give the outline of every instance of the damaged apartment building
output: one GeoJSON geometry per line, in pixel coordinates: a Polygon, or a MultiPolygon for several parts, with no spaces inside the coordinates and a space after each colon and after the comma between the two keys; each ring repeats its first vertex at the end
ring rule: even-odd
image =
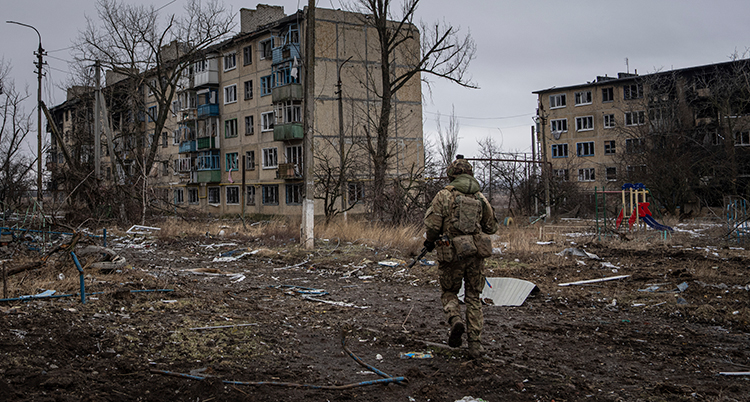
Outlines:
{"type": "MultiPolygon", "coordinates": [[[[306,11],[302,10],[286,16],[282,7],[259,4],[256,9],[240,9],[241,32],[210,48],[202,59],[193,61],[180,80],[167,123],[159,141],[156,160],[145,181],[152,197],[167,203],[170,209],[189,210],[217,215],[232,214],[301,215],[304,194],[303,167],[305,50],[306,11]]],[[[345,154],[346,175],[343,191],[352,213],[364,213],[373,168],[365,145],[374,129],[371,124],[380,103],[378,97],[379,52],[376,32],[361,14],[317,8],[313,49],[315,62],[313,133],[313,155],[316,186],[315,215],[323,214],[323,203],[318,199],[326,194],[327,176],[337,173],[345,154]]],[[[118,157],[113,159],[105,135],[101,133],[101,183],[116,184],[114,180],[139,180],[133,154],[144,150],[150,142],[156,106],[148,90],[141,90],[145,110],[137,113],[127,110],[127,102],[117,97],[117,85],[127,85],[108,72],[105,97],[114,140],[111,149],[118,157]],[[128,136],[120,123],[124,119],[135,119],[142,136],[128,136]]],[[[395,154],[388,172],[391,178],[424,167],[420,76],[416,75],[393,102],[391,148],[395,154]]],[[[64,132],[63,141],[68,149],[79,149],[73,157],[76,161],[91,161],[94,145],[90,119],[93,102],[90,89],[77,87],[69,90],[68,101],[51,109],[56,125],[64,132]],[[71,134],[84,130],[90,133],[82,136],[71,134]]],[[[61,154],[61,146],[53,140],[47,163],[53,174],[69,167],[61,154]]],[[[419,39],[417,35],[400,45],[409,48],[404,53],[419,54],[419,39]]],[[[58,185],[57,192],[71,191],[58,185]]]]}
{"type": "Polygon", "coordinates": [[[738,195],[746,198],[750,193],[750,88],[745,78],[750,71],[750,63],[747,59],[659,72],[650,74],[620,73],[615,77],[601,76],[592,81],[576,85],[554,87],[533,92],[538,96],[537,127],[542,155],[550,162],[556,189],[572,182],[585,192],[601,189],[619,190],[624,183],[644,183],[659,204],[671,212],[697,205],[721,206],[723,197],[738,195]]]}

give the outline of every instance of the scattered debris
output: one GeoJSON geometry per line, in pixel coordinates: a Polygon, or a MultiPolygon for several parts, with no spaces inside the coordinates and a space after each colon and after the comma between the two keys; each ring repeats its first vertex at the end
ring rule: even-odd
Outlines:
{"type": "Polygon", "coordinates": [[[79,256],[83,256],[95,254],[99,254],[100,256],[99,260],[88,264],[83,268],[89,268],[98,269],[104,271],[114,271],[123,268],[126,264],[126,259],[118,254],[110,248],[92,245],[89,245],[80,250],[75,253],[79,256]]]}
{"type": "Polygon", "coordinates": [[[750,372],[720,372],[719,375],[732,376],[750,376],[750,372]]]}
{"type": "Polygon", "coordinates": [[[324,300],[307,296],[302,297],[307,300],[324,303],[344,307],[349,307],[361,309],[366,309],[370,307],[371,306],[358,306],[354,304],[351,303],[339,302],[324,300]]]}
{"type": "Polygon", "coordinates": [[[605,277],[605,278],[586,280],[566,283],[557,284],[562,287],[562,286],[579,285],[594,283],[609,281],[622,279],[625,278],[630,277],[630,275],[619,275],[621,276],[605,277]]]}
{"type": "MultiPolygon", "coordinates": [[[[480,299],[485,300],[489,300],[494,306],[521,306],[529,295],[533,292],[539,292],[538,287],[533,283],[528,281],[512,278],[492,277],[494,278],[486,278],[485,287],[480,295],[480,299]]],[[[458,294],[461,301],[464,297],[464,289],[462,287],[458,294]]]]}
{"type": "Polygon", "coordinates": [[[602,269],[603,268],[620,269],[620,267],[613,264],[609,262],[601,262],[602,269]]]}
{"type": "Polygon", "coordinates": [[[47,290],[45,291],[35,295],[29,295],[21,296],[18,298],[22,300],[26,299],[45,298],[52,296],[57,292],[54,290],[47,290]]]}
{"type": "Polygon", "coordinates": [[[560,253],[555,254],[561,256],[565,256],[570,255],[578,257],[582,257],[597,260],[601,259],[595,254],[589,253],[581,249],[575,248],[566,248],[560,253]]]}
{"type": "Polygon", "coordinates": [[[403,352],[401,353],[400,354],[400,358],[403,359],[429,359],[433,358],[433,357],[432,353],[428,352],[403,352]]]}
{"type": "Polygon", "coordinates": [[[145,234],[143,235],[153,234],[161,230],[161,228],[156,227],[152,227],[137,225],[133,225],[133,226],[129,228],[126,232],[126,233],[131,234],[145,234]]]}
{"type": "Polygon", "coordinates": [[[487,401],[481,398],[475,398],[471,396],[466,396],[461,399],[454,401],[457,402],[487,402],[487,401]]]}
{"type": "Polygon", "coordinates": [[[256,326],[259,324],[255,323],[249,323],[245,324],[226,325],[218,326],[198,327],[192,328],[188,329],[194,331],[199,330],[220,329],[229,328],[241,327],[252,326],[256,326]]]}
{"type": "Polygon", "coordinates": [[[217,257],[213,258],[212,262],[231,262],[236,261],[248,255],[253,255],[253,253],[248,252],[244,252],[238,256],[233,256],[234,252],[230,252],[226,253],[222,253],[220,257],[217,257]]]}
{"type": "Polygon", "coordinates": [[[406,262],[402,260],[389,260],[385,261],[382,261],[378,262],[379,265],[391,267],[395,267],[399,265],[406,265],[406,262]]]}

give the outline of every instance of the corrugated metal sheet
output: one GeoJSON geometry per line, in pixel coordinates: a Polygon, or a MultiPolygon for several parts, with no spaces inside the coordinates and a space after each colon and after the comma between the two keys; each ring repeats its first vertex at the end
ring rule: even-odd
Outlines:
{"type": "MultiPolygon", "coordinates": [[[[536,285],[528,281],[512,278],[505,278],[496,277],[492,278],[487,278],[484,289],[480,296],[483,299],[492,299],[494,306],[521,306],[528,296],[536,287],[536,285]]],[[[459,292],[459,298],[463,301],[464,293],[463,286],[459,292]]]]}

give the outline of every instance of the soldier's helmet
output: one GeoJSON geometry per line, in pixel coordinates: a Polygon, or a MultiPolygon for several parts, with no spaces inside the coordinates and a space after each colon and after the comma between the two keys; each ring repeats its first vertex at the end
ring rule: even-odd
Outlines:
{"type": "Polygon", "coordinates": [[[448,167],[446,171],[447,176],[450,180],[454,180],[458,175],[463,174],[467,174],[473,176],[473,168],[471,164],[463,158],[459,158],[452,162],[448,167]]]}

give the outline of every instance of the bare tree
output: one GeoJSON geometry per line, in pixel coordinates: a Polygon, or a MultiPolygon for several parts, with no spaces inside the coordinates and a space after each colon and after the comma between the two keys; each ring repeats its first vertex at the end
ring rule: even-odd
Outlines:
{"type": "Polygon", "coordinates": [[[189,0],[185,6],[185,15],[169,15],[162,19],[156,6],[130,5],[118,0],[98,0],[97,5],[98,22],[88,17],[87,27],[80,32],[76,48],[78,60],[90,63],[99,60],[102,66],[122,76],[127,83],[120,86],[120,90],[126,91],[129,100],[122,104],[132,116],[142,116],[145,112],[154,123],[152,132],[148,133],[138,124],[133,125],[137,138],[133,143],[144,147],[145,151],[138,163],[141,176],[146,176],[153,168],[161,136],[168,118],[172,101],[178,88],[178,82],[193,62],[202,58],[207,48],[228,36],[235,25],[232,17],[218,0],[189,0]],[[146,109],[144,105],[145,92],[153,96],[153,107],[146,109]]]}
{"type": "Polygon", "coordinates": [[[439,112],[436,118],[436,122],[439,145],[438,151],[443,163],[447,167],[452,162],[457,152],[458,146],[459,122],[455,115],[455,108],[452,104],[452,110],[447,127],[443,133],[441,122],[441,116],[439,112]]]}
{"type": "Polygon", "coordinates": [[[366,25],[376,29],[379,54],[379,74],[373,75],[372,81],[367,83],[378,97],[380,104],[374,115],[369,116],[370,124],[374,127],[375,137],[366,129],[368,140],[366,146],[373,165],[373,207],[376,218],[382,218],[385,212],[386,198],[386,178],[390,160],[394,154],[389,143],[393,104],[394,97],[413,79],[422,79],[427,81],[429,76],[439,77],[469,88],[477,87],[466,74],[470,62],[474,57],[476,49],[474,42],[469,33],[464,37],[458,37],[458,28],[442,23],[436,23],[428,26],[423,24],[421,28],[422,33],[420,46],[411,46],[412,42],[419,40],[419,33],[413,22],[420,0],[404,0],[400,5],[397,16],[391,0],[356,0],[353,9],[366,17],[361,20],[366,25]],[[422,52],[414,52],[418,48],[422,52]]]}
{"type": "Polygon", "coordinates": [[[0,200],[3,209],[13,208],[19,205],[26,196],[33,182],[33,178],[29,176],[36,160],[26,156],[22,150],[23,143],[31,128],[31,114],[24,111],[22,104],[30,96],[28,91],[18,91],[13,82],[8,78],[10,69],[4,60],[0,60],[0,194],[0,200]]]}

